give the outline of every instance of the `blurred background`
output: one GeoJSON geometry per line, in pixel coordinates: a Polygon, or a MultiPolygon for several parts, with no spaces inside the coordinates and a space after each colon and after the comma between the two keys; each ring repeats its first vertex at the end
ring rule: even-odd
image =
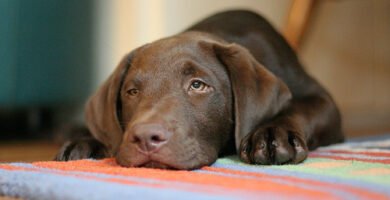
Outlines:
{"type": "Polygon", "coordinates": [[[284,35],[296,50],[307,71],[328,89],[341,109],[344,129],[348,137],[385,133],[390,130],[390,0],[215,0],[211,1],[207,0],[85,0],[81,1],[71,0],[0,0],[0,161],[19,160],[32,160],[48,158],[53,156],[64,136],[56,134],[56,130],[69,124],[83,122],[83,106],[88,96],[108,77],[124,54],[145,43],[180,32],[192,24],[216,12],[231,9],[250,9],[263,15],[284,35]],[[26,157],[26,146],[37,151],[26,157]],[[10,152],[14,152],[10,158],[10,152]]]}

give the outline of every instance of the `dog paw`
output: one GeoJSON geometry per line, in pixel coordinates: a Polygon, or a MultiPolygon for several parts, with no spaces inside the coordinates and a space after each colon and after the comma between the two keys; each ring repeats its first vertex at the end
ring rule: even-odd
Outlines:
{"type": "Polygon", "coordinates": [[[54,159],[54,160],[58,161],[62,161],[75,160],[91,158],[98,159],[104,158],[108,156],[108,152],[106,148],[103,144],[98,141],[94,139],[84,139],[76,141],[71,141],[67,142],[63,145],[58,153],[54,159]]]}
{"type": "Polygon", "coordinates": [[[306,158],[308,153],[308,149],[306,143],[302,137],[296,132],[280,126],[266,126],[260,128],[244,137],[241,142],[239,151],[240,153],[239,155],[242,161],[252,164],[261,164],[265,165],[274,164],[289,164],[302,162],[306,158]]]}

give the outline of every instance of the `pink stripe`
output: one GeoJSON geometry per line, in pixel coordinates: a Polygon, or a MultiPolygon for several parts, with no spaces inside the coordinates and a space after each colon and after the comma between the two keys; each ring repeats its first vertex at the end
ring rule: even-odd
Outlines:
{"type": "Polygon", "coordinates": [[[338,153],[348,154],[361,155],[376,156],[381,157],[389,157],[390,159],[390,152],[374,152],[360,151],[356,151],[340,150],[320,150],[320,152],[323,152],[338,153]]]}
{"type": "Polygon", "coordinates": [[[314,158],[327,158],[337,160],[349,160],[360,161],[364,162],[377,163],[390,164],[390,159],[385,159],[381,160],[371,159],[355,158],[345,157],[334,155],[326,155],[318,153],[312,152],[309,155],[309,157],[314,158]]]}

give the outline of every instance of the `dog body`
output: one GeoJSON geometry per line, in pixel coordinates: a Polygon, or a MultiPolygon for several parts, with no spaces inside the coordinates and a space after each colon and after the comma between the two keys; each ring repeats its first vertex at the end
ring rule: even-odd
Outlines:
{"type": "Polygon", "coordinates": [[[86,123],[93,137],[69,142],[61,148],[56,160],[68,160],[95,157],[115,156],[119,164],[125,166],[185,169],[192,169],[211,164],[220,156],[235,153],[245,162],[255,164],[274,164],[299,163],[307,157],[308,150],[321,146],[343,141],[340,114],[330,95],[312,78],[305,72],[295,54],[286,42],[263,17],[248,11],[227,11],[207,18],[183,32],[140,47],[126,55],[114,72],[86,105],[86,123]]]}

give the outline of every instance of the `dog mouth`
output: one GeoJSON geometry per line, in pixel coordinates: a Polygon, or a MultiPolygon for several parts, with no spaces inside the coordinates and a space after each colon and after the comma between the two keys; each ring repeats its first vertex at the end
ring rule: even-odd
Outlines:
{"type": "Polygon", "coordinates": [[[163,160],[158,157],[152,155],[146,154],[148,155],[137,153],[139,154],[134,155],[130,155],[126,153],[126,151],[119,152],[118,153],[115,157],[116,161],[120,166],[125,167],[149,168],[160,169],[166,169],[177,170],[181,168],[173,165],[175,165],[175,164],[171,162],[164,162],[163,160]]]}
{"type": "Polygon", "coordinates": [[[150,168],[155,169],[178,170],[191,170],[200,168],[207,165],[210,165],[214,159],[210,158],[199,158],[197,153],[186,154],[185,153],[186,157],[178,157],[180,156],[173,157],[171,152],[160,152],[157,154],[147,154],[138,152],[130,149],[122,148],[116,153],[115,157],[116,161],[120,166],[130,168],[150,168]]]}
{"type": "Polygon", "coordinates": [[[151,160],[149,161],[148,161],[136,167],[152,168],[155,169],[163,169],[176,170],[178,169],[174,167],[163,163],[151,160]]]}

